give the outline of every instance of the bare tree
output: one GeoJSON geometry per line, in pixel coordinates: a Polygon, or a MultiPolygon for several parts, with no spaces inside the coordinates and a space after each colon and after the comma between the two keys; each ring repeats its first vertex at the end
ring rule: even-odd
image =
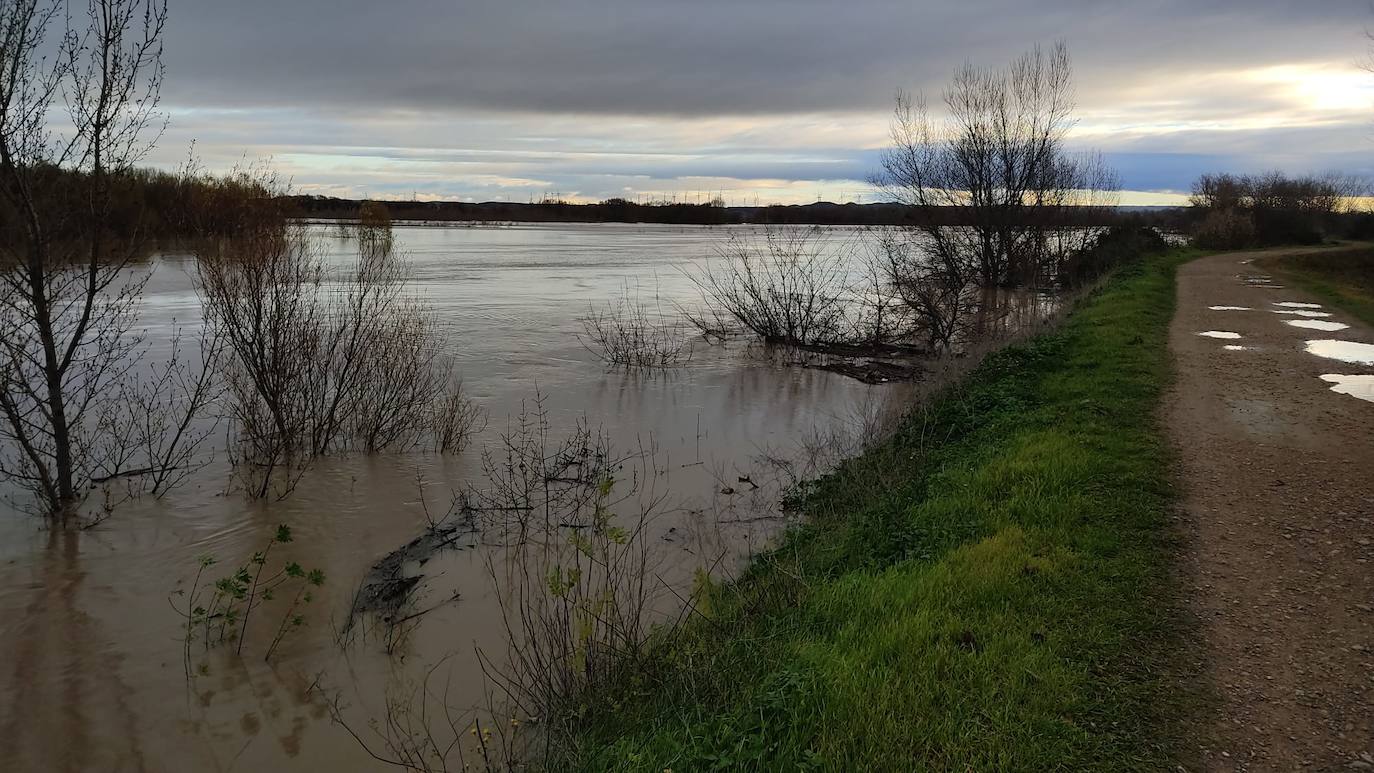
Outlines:
{"type": "Polygon", "coordinates": [[[1256,244],[1317,243],[1333,225],[1335,217],[1351,210],[1355,200],[1367,190],[1367,183],[1355,177],[1336,173],[1321,175],[1289,176],[1277,170],[1255,175],[1203,174],[1194,184],[1190,202],[1198,220],[1191,233],[1196,244],[1214,248],[1240,248],[1256,244]]]}
{"type": "MultiPolygon", "coordinates": [[[[130,180],[132,167],[154,144],[163,128],[157,102],[163,73],[161,40],[167,16],[165,0],[88,0],[83,26],[71,26],[66,3],[42,0],[16,0],[0,4],[0,198],[8,213],[0,256],[0,409],[1,475],[34,492],[44,513],[64,520],[73,514],[95,478],[133,474],[111,463],[114,457],[134,459],[127,446],[141,441],[111,435],[113,424],[98,420],[132,378],[144,350],[141,337],[133,333],[136,307],[146,277],[128,270],[146,247],[137,222],[112,222],[112,206],[130,180]],[[53,130],[51,122],[60,113],[59,96],[65,105],[68,124],[53,130]],[[67,25],[54,41],[53,30],[64,21],[67,25]]],[[[156,472],[179,451],[166,449],[134,466],[156,472]]],[[[182,408],[200,409],[203,400],[180,401],[182,408]]],[[[177,444],[190,436],[173,432],[177,444]]]]}
{"type": "Polygon", "coordinates": [[[1064,141],[1073,124],[1074,94],[1069,54],[1062,43],[1047,52],[1037,47],[1002,70],[987,70],[968,65],[958,72],[942,98],[948,115],[940,120],[932,117],[924,100],[899,93],[892,122],[892,145],[882,159],[883,170],[874,181],[895,201],[919,208],[912,238],[939,266],[939,274],[962,277],[972,269],[981,285],[1034,283],[1059,256],[1046,235],[1067,227],[1066,214],[1083,203],[1107,205],[1117,185],[1097,156],[1077,157],[1065,151],[1064,141]]]}

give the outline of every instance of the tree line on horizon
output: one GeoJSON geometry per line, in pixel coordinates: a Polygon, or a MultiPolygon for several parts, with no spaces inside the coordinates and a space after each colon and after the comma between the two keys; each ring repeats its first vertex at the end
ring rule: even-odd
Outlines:
{"type": "MultiPolygon", "coordinates": [[[[367,204],[384,208],[395,221],[502,223],[586,223],[609,222],[681,225],[807,225],[900,226],[922,224],[973,225],[970,208],[958,206],[920,206],[894,202],[781,204],[746,206],[663,202],[640,203],[618,198],[592,203],[545,201],[530,203],[352,199],[263,189],[250,171],[238,170],[213,175],[190,165],[174,171],[142,167],[107,172],[104,184],[110,188],[109,227],[126,237],[137,234],[146,242],[233,232],[249,202],[262,197],[277,197],[283,212],[300,219],[357,220],[367,204]]],[[[1368,189],[1360,179],[1336,175],[1289,176],[1279,170],[1259,174],[1205,173],[1194,184],[1188,205],[1148,207],[1088,206],[1065,209],[1064,223],[1076,227],[1140,224],[1197,238],[1199,246],[1242,247],[1258,244],[1307,243],[1324,238],[1366,238],[1374,236],[1374,216],[1357,205],[1368,189]]],[[[52,167],[44,172],[44,186],[67,191],[53,198],[68,201],[81,197],[91,182],[89,172],[52,167]]],[[[0,229],[22,227],[22,215],[8,199],[0,198],[0,229]]],[[[75,227],[70,222],[54,224],[56,229],[75,227]]]]}
{"type": "Polygon", "coordinates": [[[1366,239],[1374,236],[1374,214],[1359,208],[1357,202],[1368,192],[1367,182],[1352,176],[1337,174],[1290,176],[1278,170],[1260,174],[1242,175],[1226,173],[1201,175],[1194,185],[1188,210],[1189,221],[1187,230],[1196,246],[1212,249],[1233,249],[1291,244],[1316,244],[1330,238],[1366,239]]]}

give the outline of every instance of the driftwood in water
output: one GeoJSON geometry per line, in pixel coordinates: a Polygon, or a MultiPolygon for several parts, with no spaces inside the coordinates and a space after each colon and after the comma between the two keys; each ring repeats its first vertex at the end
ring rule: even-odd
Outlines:
{"type": "Polygon", "coordinates": [[[341,634],[347,636],[361,615],[374,614],[382,624],[396,623],[400,611],[409,600],[424,576],[413,568],[425,564],[438,551],[453,546],[463,537],[476,532],[475,525],[468,521],[435,524],[414,539],[388,554],[373,565],[360,584],[341,634]]]}

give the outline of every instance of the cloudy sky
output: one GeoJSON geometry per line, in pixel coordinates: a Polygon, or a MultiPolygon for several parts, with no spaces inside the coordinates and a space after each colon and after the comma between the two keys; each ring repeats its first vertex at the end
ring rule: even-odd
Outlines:
{"type": "Polygon", "coordinates": [[[1374,19],[1368,0],[450,0],[171,0],[163,97],[172,123],[152,161],[174,167],[190,148],[213,170],[269,156],[301,192],[351,196],[521,201],[553,194],[579,199],[722,195],[731,203],[875,200],[865,181],[884,143],[893,95],[900,88],[935,97],[963,62],[999,67],[1032,45],[1065,41],[1074,58],[1079,107],[1073,145],[1103,150],[1122,175],[1128,203],[1166,203],[1202,170],[1374,171],[1374,76],[1361,69],[1374,19]]]}

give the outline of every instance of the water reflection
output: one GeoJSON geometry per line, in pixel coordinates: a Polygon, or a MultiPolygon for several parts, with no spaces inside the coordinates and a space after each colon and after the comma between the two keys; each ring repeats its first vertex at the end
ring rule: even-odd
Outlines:
{"type": "Polygon", "coordinates": [[[1331,385],[1331,391],[1352,396],[1362,400],[1374,402],[1374,375],[1354,375],[1324,374],[1319,377],[1331,385]]]}
{"type": "Polygon", "coordinates": [[[1294,327],[1317,330],[1328,332],[1334,332],[1350,328],[1349,325],[1335,322],[1316,320],[1285,320],[1285,324],[1294,327]]]}
{"type": "Polygon", "coordinates": [[[1374,345],[1349,341],[1329,339],[1311,340],[1306,342],[1306,351],[1318,356],[1355,364],[1374,365],[1374,345]]]}
{"type": "Polygon", "coordinates": [[[1276,310],[1269,310],[1273,313],[1285,315],[1291,315],[1309,318],[1323,318],[1332,317],[1331,313],[1307,310],[1295,309],[1278,309],[1276,310]]]}

